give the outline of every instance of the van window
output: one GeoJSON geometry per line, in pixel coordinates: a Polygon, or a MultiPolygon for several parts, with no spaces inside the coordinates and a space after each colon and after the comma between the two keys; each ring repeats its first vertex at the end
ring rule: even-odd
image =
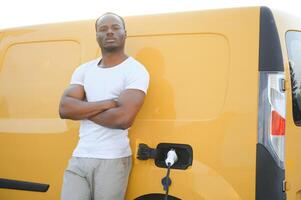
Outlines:
{"type": "Polygon", "coordinates": [[[291,85],[292,93],[293,117],[294,121],[297,126],[301,126],[301,32],[293,31],[289,31],[286,35],[286,42],[289,60],[290,68],[291,85]]]}

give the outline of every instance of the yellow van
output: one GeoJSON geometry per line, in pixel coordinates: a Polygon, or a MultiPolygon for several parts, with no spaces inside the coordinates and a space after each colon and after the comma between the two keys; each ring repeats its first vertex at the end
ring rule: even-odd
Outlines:
{"type": "MultiPolygon", "coordinates": [[[[170,200],[233,200],[237,199],[278,200],[288,199],[301,200],[301,24],[301,20],[283,13],[274,11],[266,7],[250,7],[143,16],[125,17],[128,34],[126,51],[146,66],[151,76],[149,92],[142,109],[130,131],[130,137],[133,154],[133,166],[126,197],[127,200],[154,200],[166,198],[170,200]],[[166,178],[167,170],[165,163],[167,151],[175,149],[178,158],[166,178]]],[[[59,200],[63,173],[65,168],[78,139],[79,122],[60,119],[58,113],[59,101],[64,89],[68,86],[72,72],[80,64],[100,56],[99,49],[95,40],[94,20],[53,24],[2,30],[0,34],[0,200],[59,200]]]]}

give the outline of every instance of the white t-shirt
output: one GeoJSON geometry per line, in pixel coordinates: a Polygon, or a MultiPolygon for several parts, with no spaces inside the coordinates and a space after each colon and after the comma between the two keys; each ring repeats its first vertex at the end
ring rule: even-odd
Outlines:
{"type": "MultiPolygon", "coordinates": [[[[129,57],[120,64],[109,68],[102,68],[98,66],[99,59],[93,60],[87,63],[80,65],[73,73],[70,84],[78,84],[83,85],[86,95],[87,101],[91,102],[118,98],[122,91],[128,89],[138,89],[147,92],[149,81],[149,74],[143,65],[131,57],[129,57]]],[[[116,129],[108,128],[97,124],[89,120],[81,120],[79,135],[80,139],[73,153],[73,156],[78,157],[98,158],[109,159],[131,156],[131,150],[129,145],[128,130],[116,129]]]]}

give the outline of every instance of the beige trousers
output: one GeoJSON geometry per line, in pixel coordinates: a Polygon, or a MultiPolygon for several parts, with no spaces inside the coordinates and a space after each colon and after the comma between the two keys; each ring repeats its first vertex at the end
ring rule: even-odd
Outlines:
{"type": "Polygon", "coordinates": [[[72,157],[69,161],[67,169],[65,170],[63,183],[61,196],[61,200],[124,200],[124,198],[127,186],[129,174],[131,169],[132,162],[131,157],[120,158],[116,159],[108,159],[86,158],[72,157]]]}

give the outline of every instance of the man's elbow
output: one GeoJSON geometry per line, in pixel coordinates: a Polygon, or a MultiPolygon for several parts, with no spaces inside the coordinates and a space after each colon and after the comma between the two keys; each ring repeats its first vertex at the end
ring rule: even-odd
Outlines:
{"type": "Polygon", "coordinates": [[[61,119],[67,119],[67,115],[65,111],[65,110],[60,107],[59,110],[59,115],[61,119]]]}
{"type": "Polygon", "coordinates": [[[63,104],[61,102],[59,109],[59,115],[61,119],[70,119],[69,114],[68,116],[68,112],[63,104]]]}
{"type": "Polygon", "coordinates": [[[131,124],[120,124],[119,127],[120,129],[125,130],[131,127],[131,124]]]}
{"type": "Polygon", "coordinates": [[[120,121],[118,124],[118,127],[123,130],[125,130],[131,127],[133,123],[134,120],[128,117],[126,117],[121,120],[120,121]]]}

